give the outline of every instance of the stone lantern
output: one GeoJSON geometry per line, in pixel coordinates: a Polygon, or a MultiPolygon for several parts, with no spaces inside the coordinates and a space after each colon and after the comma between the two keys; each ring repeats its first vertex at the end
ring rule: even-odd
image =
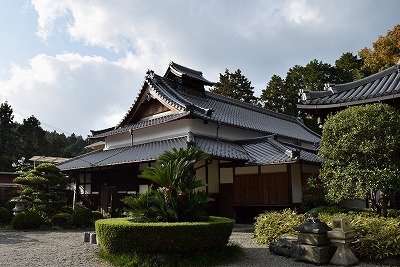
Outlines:
{"type": "Polygon", "coordinates": [[[14,216],[21,212],[26,210],[26,204],[30,202],[29,201],[21,197],[18,197],[18,198],[11,200],[11,202],[15,202],[15,207],[12,209],[13,213],[14,216]]]}
{"type": "Polygon", "coordinates": [[[348,219],[344,218],[332,218],[332,230],[327,232],[329,238],[330,238],[332,243],[336,244],[337,249],[330,262],[332,264],[344,266],[349,266],[357,264],[358,260],[351,250],[350,251],[349,245],[354,239],[356,232],[350,229],[350,223],[348,219]]]}
{"type": "Polygon", "coordinates": [[[328,263],[334,253],[334,248],[330,245],[330,241],[327,234],[328,231],[332,230],[328,225],[320,221],[318,217],[318,212],[312,211],[309,218],[303,223],[297,227],[292,227],[299,232],[297,242],[291,245],[291,256],[296,260],[305,261],[320,265],[328,263]]]}

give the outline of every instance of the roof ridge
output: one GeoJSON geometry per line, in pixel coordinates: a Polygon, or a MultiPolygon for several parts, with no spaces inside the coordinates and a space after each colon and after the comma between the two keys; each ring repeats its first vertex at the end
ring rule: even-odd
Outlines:
{"type": "Polygon", "coordinates": [[[288,121],[297,122],[297,118],[296,117],[273,111],[245,102],[219,94],[208,91],[206,91],[206,96],[210,97],[211,98],[216,99],[223,102],[232,104],[240,106],[244,108],[248,109],[265,114],[266,114],[279,118],[284,119],[288,121]]]}
{"type": "MultiPolygon", "coordinates": [[[[328,90],[332,90],[333,93],[340,93],[346,91],[355,87],[370,83],[390,74],[395,72],[399,72],[399,69],[400,65],[397,64],[377,73],[371,75],[358,80],[346,83],[340,84],[334,84],[333,87],[328,88],[328,90]]],[[[318,92],[322,92],[324,91],[320,91],[318,92]]]]}

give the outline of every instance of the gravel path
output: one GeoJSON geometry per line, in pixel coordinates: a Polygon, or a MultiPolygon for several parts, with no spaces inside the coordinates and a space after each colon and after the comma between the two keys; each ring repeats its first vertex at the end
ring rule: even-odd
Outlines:
{"type": "MultiPolygon", "coordinates": [[[[101,261],[96,256],[96,252],[100,249],[98,245],[91,244],[87,242],[83,242],[83,238],[85,230],[62,230],[40,231],[24,231],[4,230],[0,229],[0,266],[11,267],[61,267],[65,266],[72,267],[78,266],[87,267],[110,267],[111,265],[101,261]]],[[[240,245],[245,252],[245,256],[239,261],[227,266],[235,267],[262,266],[317,266],[311,264],[296,262],[289,258],[274,255],[263,245],[259,245],[250,237],[253,230],[251,226],[237,225],[231,235],[230,242],[240,245]]],[[[377,266],[363,263],[358,266],[372,267],[370,266],[377,266]]]]}
{"type": "Polygon", "coordinates": [[[111,266],[102,262],[96,257],[95,253],[100,247],[83,241],[84,230],[67,230],[35,231],[22,231],[0,230],[0,266],[15,267],[55,267],[68,266],[73,267],[77,266],[88,267],[94,267],[111,266]]]}

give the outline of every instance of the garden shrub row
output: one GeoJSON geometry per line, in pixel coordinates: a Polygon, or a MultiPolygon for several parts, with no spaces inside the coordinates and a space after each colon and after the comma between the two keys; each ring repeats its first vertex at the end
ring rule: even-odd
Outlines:
{"type": "Polygon", "coordinates": [[[190,252],[206,250],[223,246],[228,243],[234,224],[234,220],[221,217],[215,217],[211,216],[209,221],[199,222],[175,222],[171,223],[165,222],[155,222],[147,223],[135,222],[130,218],[121,218],[98,220],[95,225],[98,241],[104,251],[109,254],[126,254],[138,252],[190,252]]]}
{"type": "Polygon", "coordinates": [[[16,229],[38,229],[44,223],[44,219],[36,212],[32,211],[24,211],[19,213],[13,218],[11,223],[13,228],[16,229]]]}
{"type": "MultiPolygon", "coordinates": [[[[331,226],[332,218],[346,218],[350,220],[350,228],[356,231],[355,241],[350,245],[354,252],[359,259],[371,260],[378,261],[387,258],[400,257],[400,217],[390,218],[379,217],[367,210],[359,209],[350,210],[337,207],[324,208],[315,209],[318,210],[320,220],[331,226]]],[[[296,210],[286,209],[282,211],[272,211],[261,214],[256,218],[254,236],[258,243],[267,244],[277,241],[281,235],[295,235],[296,233],[292,227],[300,225],[308,216],[304,214],[296,214],[296,210]]]]}
{"type": "Polygon", "coordinates": [[[0,223],[4,223],[5,224],[10,222],[12,218],[11,212],[6,208],[4,207],[0,207],[0,223]]]}
{"type": "Polygon", "coordinates": [[[100,219],[104,219],[104,217],[100,212],[96,211],[92,211],[87,208],[82,206],[78,206],[74,211],[70,208],[64,208],[63,210],[64,212],[57,213],[49,220],[44,219],[39,213],[32,211],[25,211],[20,213],[13,217],[12,214],[8,209],[4,207],[0,207],[0,224],[4,225],[11,224],[14,229],[35,229],[40,228],[43,224],[49,227],[52,226],[63,228],[73,228],[80,227],[82,228],[93,227],[95,221],[100,219]]]}

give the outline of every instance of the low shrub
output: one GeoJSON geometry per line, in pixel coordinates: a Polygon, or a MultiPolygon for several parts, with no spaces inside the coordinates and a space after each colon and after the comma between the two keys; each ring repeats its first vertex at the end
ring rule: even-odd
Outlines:
{"type": "Polygon", "coordinates": [[[74,211],[72,207],[68,206],[64,206],[66,207],[62,207],[60,210],[60,213],[66,213],[73,214],[73,210],[74,211]]]}
{"type": "Polygon", "coordinates": [[[0,207],[0,223],[9,223],[11,221],[12,217],[11,213],[10,212],[7,208],[3,207],[0,207]]]}
{"type": "Polygon", "coordinates": [[[295,235],[298,233],[292,228],[299,225],[305,220],[305,216],[297,214],[295,210],[289,209],[285,209],[282,211],[268,211],[263,213],[256,217],[255,226],[255,231],[253,235],[258,243],[260,243],[268,245],[272,242],[277,242],[282,235],[295,235]]]}
{"type": "Polygon", "coordinates": [[[73,225],[73,218],[71,214],[67,213],[58,213],[54,215],[51,220],[51,223],[55,226],[63,228],[71,228],[73,225]]]}
{"type": "Polygon", "coordinates": [[[24,211],[19,213],[13,218],[11,223],[13,228],[16,229],[38,229],[44,223],[44,219],[36,212],[30,211],[24,211]]]}
{"type": "Polygon", "coordinates": [[[96,221],[100,219],[104,219],[104,217],[102,213],[98,211],[92,211],[91,220],[93,224],[96,221]]]}
{"type": "Polygon", "coordinates": [[[176,222],[172,223],[162,222],[147,223],[133,222],[131,218],[125,218],[105,219],[96,221],[95,226],[98,240],[103,250],[109,254],[121,254],[139,252],[186,252],[201,251],[223,246],[228,242],[234,224],[234,220],[220,217],[210,217],[209,221],[199,222],[176,222]]]}
{"type": "Polygon", "coordinates": [[[393,218],[397,218],[400,217],[400,210],[394,209],[388,209],[387,212],[387,217],[393,218]]]}
{"type": "Polygon", "coordinates": [[[73,211],[73,222],[76,226],[81,227],[88,227],[92,226],[92,212],[89,208],[82,206],[78,206],[75,209],[74,213],[73,211]]]}

